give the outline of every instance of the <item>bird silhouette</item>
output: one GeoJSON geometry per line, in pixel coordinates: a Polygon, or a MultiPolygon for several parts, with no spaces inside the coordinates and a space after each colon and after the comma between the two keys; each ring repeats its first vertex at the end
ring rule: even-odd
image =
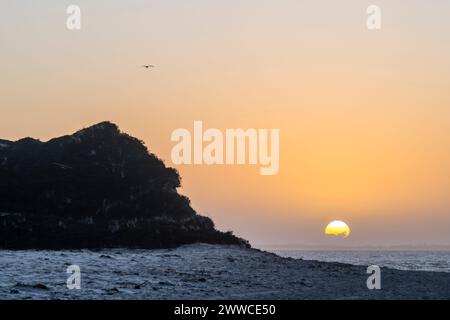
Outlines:
{"type": "Polygon", "coordinates": [[[153,68],[156,66],[152,65],[143,65],[140,67],[143,67],[147,69],[149,68],[153,68]]]}

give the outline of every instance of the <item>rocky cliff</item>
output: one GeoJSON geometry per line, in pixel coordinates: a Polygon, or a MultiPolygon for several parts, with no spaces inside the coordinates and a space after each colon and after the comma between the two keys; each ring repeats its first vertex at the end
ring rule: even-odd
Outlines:
{"type": "Polygon", "coordinates": [[[197,214],[190,205],[189,199],[176,191],[181,182],[177,170],[165,166],[163,162],[148,151],[141,141],[120,131],[114,123],[103,122],[70,135],[43,142],[30,138],[14,141],[0,140],[0,247],[13,249],[34,248],[60,249],[65,248],[98,248],[121,247],[156,248],[169,247],[198,242],[221,244],[235,244],[248,246],[248,242],[234,236],[229,232],[224,233],[215,229],[211,219],[197,214]]]}

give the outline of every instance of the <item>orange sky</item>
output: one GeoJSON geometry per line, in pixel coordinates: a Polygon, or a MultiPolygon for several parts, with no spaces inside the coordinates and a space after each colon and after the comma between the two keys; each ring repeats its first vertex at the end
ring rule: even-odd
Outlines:
{"type": "Polygon", "coordinates": [[[259,176],[259,166],[176,166],[183,178],[182,192],[190,197],[196,210],[213,218],[220,229],[231,229],[256,245],[283,244],[329,244],[322,231],[329,221],[339,219],[348,223],[353,232],[343,245],[450,245],[450,117],[450,4],[442,1],[378,1],[383,13],[382,30],[373,32],[365,29],[366,4],[360,1],[229,0],[157,1],[22,1],[2,0],[0,15],[0,138],[12,139],[31,136],[45,140],[103,120],[115,121],[123,130],[144,140],[150,149],[170,165],[171,131],[177,128],[192,128],[194,120],[202,120],[206,128],[280,128],[280,170],[278,176],[259,176]],[[65,8],[73,3],[80,5],[82,12],[82,30],[67,31],[65,8]],[[145,63],[156,64],[156,69],[146,70],[138,67],[145,63]]]}

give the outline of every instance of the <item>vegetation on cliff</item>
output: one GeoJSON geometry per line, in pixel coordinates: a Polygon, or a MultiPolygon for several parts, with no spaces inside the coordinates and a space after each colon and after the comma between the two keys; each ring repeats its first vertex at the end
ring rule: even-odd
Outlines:
{"type": "Polygon", "coordinates": [[[69,135],[43,142],[30,138],[14,141],[0,140],[0,248],[95,248],[118,247],[159,248],[198,242],[222,244],[235,244],[248,246],[248,242],[234,236],[229,232],[224,233],[215,229],[211,219],[198,215],[190,205],[189,199],[177,192],[181,180],[176,169],[166,167],[158,157],[148,151],[143,142],[120,131],[116,124],[103,122],[69,135]]]}

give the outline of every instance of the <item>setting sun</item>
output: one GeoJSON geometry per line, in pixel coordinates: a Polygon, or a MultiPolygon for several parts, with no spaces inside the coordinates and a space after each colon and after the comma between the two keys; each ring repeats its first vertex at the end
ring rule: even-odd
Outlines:
{"type": "Polygon", "coordinates": [[[327,226],[325,230],[325,235],[330,235],[341,236],[345,238],[349,236],[350,234],[350,229],[348,225],[344,222],[336,220],[331,222],[330,222],[327,226]]]}

